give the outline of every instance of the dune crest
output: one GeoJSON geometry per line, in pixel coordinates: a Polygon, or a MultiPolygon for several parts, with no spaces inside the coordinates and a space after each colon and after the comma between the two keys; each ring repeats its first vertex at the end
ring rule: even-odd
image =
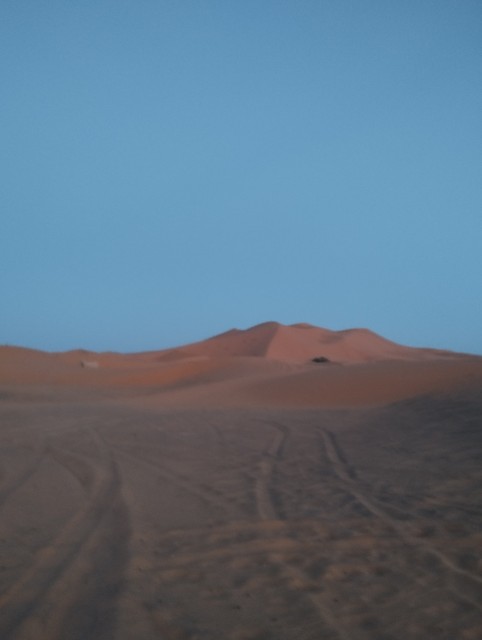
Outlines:
{"type": "Polygon", "coordinates": [[[288,326],[275,322],[266,322],[244,330],[233,329],[198,342],[165,350],[128,354],[107,352],[97,353],[80,349],[59,353],[50,353],[17,347],[0,347],[0,384],[8,394],[9,387],[34,386],[38,393],[41,388],[64,387],[74,391],[89,390],[100,393],[126,391],[146,402],[154,402],[169,406],[268,406],[290,407],[345,406],[382,404],[427,393],[482,385],[482,358],[448,351],[408,347],[392,342],[367,329],[360,328],[334,331],[303,323],[288,326]]]}
{"type": "Polygon", "coordinates": [[[324,357],[333,362],[344,364],[388,360],[424,360],[436,357],[458,357],[454,352],[410,347],[397,344],[367,329],[359,328],[338,331],[334,331],[304,323],[299,323],[287,326],[276,322],[265,322],[244,330],[234,329],[199,342],[159,352],[158,359],[162,361],[195,356],[216,357],[262,357],[294,363],[306,363],[318,357],[324,357]]]}

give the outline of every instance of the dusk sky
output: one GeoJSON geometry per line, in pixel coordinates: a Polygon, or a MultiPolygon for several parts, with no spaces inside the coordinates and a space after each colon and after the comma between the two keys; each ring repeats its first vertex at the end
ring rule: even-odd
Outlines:
{"type": "Polygon", "coordinates": [[[97,350],[135,351],[168,347],[269,320],[285,323],[306,322],[332,329],[367,327],[398,343],[482,353],[482,3],[478,0],[323,1],[293,0],[82,0],[2,0],[0,7],[0,212],[0,343],[58,351],[80,347],[97,350]]]}

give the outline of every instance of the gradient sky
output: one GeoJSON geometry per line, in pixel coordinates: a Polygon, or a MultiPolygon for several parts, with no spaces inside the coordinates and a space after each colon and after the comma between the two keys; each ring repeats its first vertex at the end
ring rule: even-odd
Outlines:
{"type": "Polygon", "coordinates": [[[288,0],[82,0],[2,0],[0,7],[0,214],[0,342],[51,350],[75,348],[128,351],[160,348],[201,339],[233,327],[244,328],[263,321],[306,322],[333,329],[365,326],[397,342],[482,353],[482,3],[478,0],[328,1],[288,0]]]}

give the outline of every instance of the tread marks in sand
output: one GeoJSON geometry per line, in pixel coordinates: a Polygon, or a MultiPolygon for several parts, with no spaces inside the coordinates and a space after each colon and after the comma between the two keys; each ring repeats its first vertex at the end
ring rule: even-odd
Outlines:
{"type": "Polygon", "coordinates": [[[418,551],[432,557],[449,574],[448,586],[455,594],[481,610],[480,599],[482,595],[482,577],[472,573],[459,567],[447,556],[424,540],[419,539],[407,532],[399,521],[391,517],[377,499],[370,496],[361,488],[354,470],[347,462],[343,452],[334,433],[326,429],[322,429],[321,433],[327,457],[335,473],[344,489],[371,513],[388,525],[398,536],[402,541],[418,551]]]}
{"type": "Polygon", "coordinates": [[[40,466],[45,457],[47,449],[46,445],[38,445],[35,449],[32,457],[22,470],[10,477],[7,477],[0,486],[0,508],[20,487],[32,477],[40,466]]]}
{"type": "MultiPolygon", "coordinates": [[[[270,426],[275,428],[276,432],[268,447],[263,453],[258,466],[255,483],[255,493],[258,513],[260,520],[265,521],[279,519],[272,497],[273,472],[289,433],[288,427],[280,424],[269,422],[270,426]]],[[[305,590],[306,596],[314,608],[317,615],[317,620],[306,620],[303,629],[299,629],[299,637],[308,638],[313,633],[313,638],[318,638],[322,632],[324,638],[337,637],[343,640],[351,640],[351,636],[323,603],[316,593],[305,590]]],[[[281,572],[289,583],[304,584],[308,587],[311,583],[309,577],[298,567],[286,561],[284,557],[275,553],[270,553],[268,559],[278,566],[281,572]]]]}
{"type": "Polygon", "coordinates": [[[119,471],[111,452],[96,431],[88,430],[99,462],[64,449],[51,448],[51,456],[79,481],[86,494],[86,503],[66,524],[49,545],[42,549],[31,566],[0,598],[0,635],[1,639],[48,637],[52,639],[95,637],[99,639],[110,639],[115,621],[115,604],[126,560],[129,534],[128,515],[120,491],[121,485],[119,471]],[[62,594],[62,607],[58,607],[57,594],[62,594]]]}

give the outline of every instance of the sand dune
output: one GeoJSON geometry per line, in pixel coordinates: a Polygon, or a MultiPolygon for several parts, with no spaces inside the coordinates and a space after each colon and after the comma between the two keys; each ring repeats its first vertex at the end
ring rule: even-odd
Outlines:
{"type": "Polygon", "coordinates": [[[99,353],[78,350],[61,353],[49,353],[13,347],[0,347],[0,384],[11,387],[22,385],[50,385],[68,388],[86,388],[103,391],[125,389],[135,390],[137,395],[145,393],[165,405],[240,406],[339,406],[359,404],[379,404],[427,393],[480,384],[482,373],[482,358],[445,351],[415,348],[398,345],[366,329],[332,331],[305,324],[286,326],[272,321],[244,330],[234,329],[206,340],[172,349],[133,354],[99,353]],[[327,358],[328,362],[323,364],[313,363],[315,357],[327,358]]]}
{"type": "Polygon", "coordinates": [[[304,324],[289,326],[267,323],[245,330],[233,330],[207,340],[174,349],[134,354],[96,353],[79,350],[56,354],[12,347],[0,347],[0,638],[4,640],[265,640],[479,640],[482,636],[482,357],[400,346],[362,329],[334,332],[304,324]],[[317,355],[330,359],[327,364],[312,363],[317,355]]]}
{"type": "Polygon", "coordinates": [[[412,348],[399,345],[386,339],[367,329],[354,329],[339,331],[333,331],[303,323],[287,326],[274,322],[268,322],[243,330],[234,329],[207,340],[163,352],[158,355],[158,360],[197,356],[219,357],[224,356],[255,356],[300,363],[307,362],[318,356],[323,356],[334,362],[345,363],[354,363],[392,359],[424,359],[436,357],[454,357],[452,352],[412,348]]]}

